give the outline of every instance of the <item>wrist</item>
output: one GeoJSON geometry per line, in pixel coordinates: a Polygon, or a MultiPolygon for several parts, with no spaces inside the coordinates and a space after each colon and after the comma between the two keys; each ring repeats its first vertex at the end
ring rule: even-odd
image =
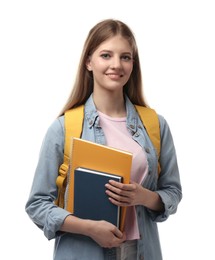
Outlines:
{"type": "Polygon", "coordinates": [[[95,221],[86,219],[85,221],[85,219],[81,219],[82,223],[83,221],[82,226],[82,230],[83,228],[82,234],[87,236],[92,237],[92,234],[95,229],[94,222],[95,224],[95,221]]]}

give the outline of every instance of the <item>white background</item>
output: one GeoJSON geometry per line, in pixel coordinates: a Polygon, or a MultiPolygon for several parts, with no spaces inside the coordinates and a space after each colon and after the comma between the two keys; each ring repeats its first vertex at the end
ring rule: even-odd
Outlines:
{"type": "Polygon", "coordinates": [[[99,21],[106,18],[116,18],[125,22],[132,28],[137,40],[142,67],[145,94],[150,105],[166,118],[169,123],[174,139],[178,157],[184,196],[176,214],[172,216],[164,223],[159,224],[164,260],[199,259],[215,259],[214,244],[215,221],[214,216],[214,145],[214,124],[215,50],[215,9],[212,1],[206,0],[156,1],[98,0],[58,1],[54,0],[20,1],[5,0],[0,2],[0,114],[1,125],[0,129],[1,165],[1,230],[1,259],[52,259],[53,241],[49,242],[27,216],[24,209],[30,189],[42,140],[48,127],[58,114],[65,102],[70,92],[84,41],[90,28],[99,21]]]}

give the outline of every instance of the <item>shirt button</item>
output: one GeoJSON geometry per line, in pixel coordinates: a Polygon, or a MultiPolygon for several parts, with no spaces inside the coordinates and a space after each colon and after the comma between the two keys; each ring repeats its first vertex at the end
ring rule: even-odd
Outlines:
{"type": "Polygon", "coordinates": [[[146,153],[150,153],[150,149],[148,147],[146,148],[145,149],[146,153]]]}
{"type": "Polygon", "coordinates": [[[135,137],[138,137],[139,135],[138,131],[136,134],[135,132],[135,137]]]}
{"type": "Polygon", "coordinates": [[[134,129],[134,125],[130,125],[130,128],[133,129],[134,129]]]}

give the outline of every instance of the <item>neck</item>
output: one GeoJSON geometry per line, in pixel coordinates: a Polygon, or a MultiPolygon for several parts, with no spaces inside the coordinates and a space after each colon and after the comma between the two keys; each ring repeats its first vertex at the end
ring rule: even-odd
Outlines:
{"type": "Polygon", "coordinates": [[[97,110],[109,116],[114,117],[125,117],[126,115],[126,111],[124,99],[123,94],[117,95],[105,95],[101,98],[100,94],[99,96],[94,93],[93,94],[93,99],[97,110]]]}

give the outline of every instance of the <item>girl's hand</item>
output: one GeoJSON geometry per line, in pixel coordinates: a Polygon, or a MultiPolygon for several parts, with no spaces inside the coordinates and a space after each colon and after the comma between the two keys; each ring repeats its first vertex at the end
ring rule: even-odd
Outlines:
{"type": "Polygon", "coordinates": [[[109,248],[115,247],[119,247],[125,240],[126,239],[125,234],[120,231],[117,227],[110,223],[106,221],[91,221],[90,219],[89,223],[89,227],[88,232],[89,232],[88,236],[89,236],[95,241],[102,247],[109,248]]]}
{"type": "Polygon", "coordinates": [[[161,212],[165,210],[164,205],[158,193],[142,187],[141,185],[131,181],[130,184],[124,184],[111,180],[105,185],[107,189],[105,193],[109,196],[109,200],[114,204],[118,206],[129,206],[142,205],[152,210],[161,212]]]}
{"type": "Polygon", "coordinates": [[[129,206],[140,205],[143,194],[143,188],[141,185],[134,182],[130,182],[130,184],[124,184],[111,180],[104,186],[107,188],[106,193],[109,197],[109,200],[114,204],[118,206],[129,206]]]}

